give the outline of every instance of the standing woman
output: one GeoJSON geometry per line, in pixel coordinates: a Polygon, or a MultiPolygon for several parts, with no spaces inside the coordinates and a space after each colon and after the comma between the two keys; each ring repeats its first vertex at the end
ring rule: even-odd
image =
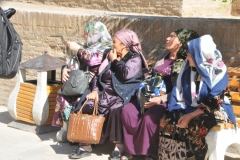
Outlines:
{"type": "MultiPolygon", "coordinates": [[[[196,39],[190,41],[188,45],[189,51],[187,56],[187,60],[184,65],[179,74],[176,84],[173,89],[168,106],[169,111],[166,115],[165,120],[162,118],[160,125],[165,128],[167,133],[168,132],[171,136],[174,131],[175,126],[181,128],[181,132],[184,136],[187,148],[187,158],[193,157],[197,160],[204,160],[207,149],[205,138],[210,129],[219,122],[229,121],[236,124],[232,106],[228,97],[223,93],[228,84],[228,79],[227,68],[222,59],[221,53],[217,50],[212,38],[209,34],[196,39]],[[173,117],[181,117],[178,119],[173,117]]],[[[181,138],[178,130],[177,128],[175,136],[177,138],[181,138]]]]}
{"type": "MultiPolygon", "coordinates": [[[[107,30],[106,26],[103,23],[99,22],[93,21],[87,23],[84,28],[84,37],[86,41],[86,43],[82,44],[78,44],[75,42],[67,42],[67,47],[68,45],[69,49],[77,52],[77,56],[81,64],[82,64],[89,67],[89,70],[91,74],[91,78],[95,76],[102,61],[104,54],[109,51],[112,45],[112,39],[110,35],[107,30]]],[[[63,124],[62,113],[65,108],[70,105],[73,106],[79,101],[80,97],[78,96],[68,96],[58,95],[56,99],[56,106],[54,116],[52,121],[52,125],[62,127],[63,124]]],[[[66,82],[69,78],[69,74],[71,71],[70,69],[64,68],[62,72],[62,82],[66,82]]]]}
{"type": "Polygon", "coordinates": [[[191,30],[185,29],[178,29],[170,34],[170,35],[166,40],[166,51],[161,54],[153,68],[162,75],[162,77],[166,85],[166,95],[156,97],[149,99],[149,101],[145,103],[144,107],[148,109],[143,115],[141,115],[137,100],[135,99],[126,105],[122,110],[121,119],[123,124],[124,140],[124,149],[128,154],[127,155],[129,159],[133,156],[130,155],[146,155],[150,159],[157,159],[158,148],[159,132],[159,125],[160,119],[165,112],[166,104],[168,100],[174,84],[181,68],[187,55],[187,42],[192,39],[199,37],[197,33],[191,30]]]}
{"type": "MultiPolygon", "coordinates": [[[[99,75],[94,78],[93,83],[91,90],[87,92],[82,96],[80,100],[80,104],[87,99],[88,101],[85,105],[82,111],[83,113],[92,114],[94,106],[93,100],[98,100],[98,111],[100,115],[105,116],[105,120],[103,128],[101,137],[100,144],[107,142],[115,143],[115,148],[111,154],[111,157],[120,157],[123,151],[123,147],[122,143],[123,139],[121,118],[120,118],[122,107],[130,101],[134,97],[137,90],[139,86],[142,81],[143,73],[143,68],[147,68],[147,64],[143,56],[140,42],[136,33],[131,30],[120,30],[114,34],[113,41],[113,48],[108,55],[99,68],[99,75]]],[[[68,156],[72,159],[76,159],[91,156],[92,149],[90,144],[80,144],[79,149],[68,156]]]]}

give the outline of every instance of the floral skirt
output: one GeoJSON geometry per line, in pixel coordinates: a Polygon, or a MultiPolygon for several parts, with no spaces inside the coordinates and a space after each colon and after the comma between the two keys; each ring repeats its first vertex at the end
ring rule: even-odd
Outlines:
{"type": "Polygon", "coordinates": [[[62,127],[63,125],[63,120],[62,113],[66,107],[70,105],[74,107],[75,107],[75,106],[78,102],[80,98],[81,97],[77,97],[73,96],[74,97],[66,96],[58,95],[56,98],[56,105],[54,114],[52,122],[52,125],[55,126],[62,127]]]}
{"type": "MultiPolygon", "coordinates": [[[[190,121],[187,128],[180,129],[176,129],[174,139],[183,141],[183,138],[186,143],[188,158],[190,154],[192,157],[192,155],[197,153],[199,156],[198,152],[202,150],[206,145],[205,138],[210,129],[217,124],[214,114],[209,113],[207,114],[203,114],[196,117],[190,121]]],[[[166,114],[165,121],[165,131],[171,135],[173,134],[175,125],[173,124],[177,124],[177,122],[181,115],[185,114],[185,112],[183,111],[175,111],[173,112],[169,112],[166,114]],[[177,120],[176,118],[176,114],[178,115],[177,120]]],[[[206,154],[202,155],[204,157],[205,155],[206,154]]]]}

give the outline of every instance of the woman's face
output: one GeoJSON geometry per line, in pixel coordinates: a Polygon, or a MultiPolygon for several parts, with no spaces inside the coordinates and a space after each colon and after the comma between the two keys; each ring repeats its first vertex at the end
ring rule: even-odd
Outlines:
{"type": "Polygon", "coordinates": [[[168,38],[166,40],[166,46],[165,48],[170,51],[172,52],[176,51],[180,50],[179,49],[182,45],[182,44],[179,39],[175,32],[172,32],[168,38]]]}
{"type": "Polygon", "coordinates": [[[123,49],[127,47],[118,39],[118,38],[114,36],[113,39],[113,48],[116,50],[117,54],[121,54],[123,49]]]}
{"type": "Polygon", "coordinates": [[[195,64],[193,60],[191,55],[188,53],[186,58],[189,62],[189,66],[194,67],[195,67],[195,64]]]}
{"type": "Polygon", "coordinates": [[[87,42],[88,37],[88,33],[86,32],[84,32],[84,38],[87,42]]]}

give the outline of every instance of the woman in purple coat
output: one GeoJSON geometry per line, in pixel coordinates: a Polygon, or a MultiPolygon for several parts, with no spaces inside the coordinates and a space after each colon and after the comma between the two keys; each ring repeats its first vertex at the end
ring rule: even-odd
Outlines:
{"type": "Polygon", "coordinates": [[[161,74],[166,86],[166,95],[163,95],[151,98],[143,105],[147,110],[142,116],[136,99],[127,104],[122,110],[121,119],[123,124],[124,138],[124,149],[129,155],[127,154],[129,159],[134,155],[147,155],[147,160],[153,159],[157,159],[159,135],[159,125],[160,119],[165,112],[166,104],[167,101],[182,65],[187,55],[187,42],[192,39],[199,37],[197,33],[191,30],[183,29],[178,29],[170,34],[170,35],[166,40],[166,49],[159,57],[153,69],[161,74]]]}
{"type": "MultiPolygon", "coordinates": [[[[122,125],[120,117],[123,106],[127,104],[136,94],[137,89],[142,81],[143,73],[143,68],[147,69],[147,64],[143,56],[140,42],[136,33],[130,30],[120,30],[114,34],[113,43],[113,50],[111,50],[99,68],[99,75],[94,77],[92,86],[90,90],[83,94],[80,100],[77,110],[79,109],[83,101],[88,100],[84,107],[82,112],[86,114],[92,114],[94,106],[94,100],[98,100],[98,111],[100,115],[105,116],[105,120],[103,128],[101,137],[100,144],[109,141],[115,144],[115,148],[111,154],[111,157],[119,158],[123,150],[123,144],[122,146],[123,136],[122,125]]],[[[92,149],[90,144],[80,144],[79,148],[69,155],[69,158],[73,159],[77,159],[89,156],[91,156],[92,149]]]]}

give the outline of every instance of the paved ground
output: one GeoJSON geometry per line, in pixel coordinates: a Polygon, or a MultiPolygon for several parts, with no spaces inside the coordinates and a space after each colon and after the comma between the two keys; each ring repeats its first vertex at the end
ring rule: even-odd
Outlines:
{"type": "MultiPolygon", "coordinates": [[[[71,145],[68,143],[58,143],[56,139],[56,131],[48,133],[37,135],[33,133],[20,130],[12,128],[6,125],[14,120],[9,114],[6,107],[0,105],[0,160],[68,160],[68,154],[70,154],[73,148],[78,145],[71,145]]],[[[104,145],[97,145],[93,147],[93,152],[92,156],[84,159],[85,160],[107,160],[109,154],[114,147],[110,144],[104,145]]]]}
{"type": "MultiPolygon", "coordinates": [[[[71,153],[72,149],[78,146],[68,143],[58,143],[56,139],[56,131],[43,134],[37,135],[33,133],[12,128],[6,125],[14,120],[9,114],[6,106],[0,106],[0,160],[68,160],[68,154],[71,153]]],[[[93,151],[92,156],[84,159],[85,160],[108,160],[108,155],[112,150],[114,146],[111,144],[106,144],[102,145],[97,145],[93,146],[93,151]]],[[[226,153],[227,157],[226,156],[225,160],[240,160],[239,155],[235,155],[230,153],[226,153]]],[[[140,157],[135,157],[134,160],[140,160],[140,157]]]]}

